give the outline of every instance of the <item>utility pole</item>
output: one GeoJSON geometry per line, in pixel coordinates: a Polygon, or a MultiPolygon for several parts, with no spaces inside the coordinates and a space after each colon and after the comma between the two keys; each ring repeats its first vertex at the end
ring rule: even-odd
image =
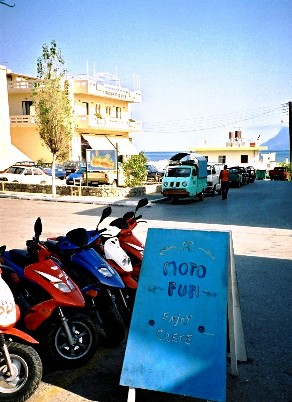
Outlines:
{"type": "Polygon", "coordinates": [[[292,102],[290,101],[288,102],[289,124],[289,134],[290,152],[290,172],[292,178],[292,102]]]}

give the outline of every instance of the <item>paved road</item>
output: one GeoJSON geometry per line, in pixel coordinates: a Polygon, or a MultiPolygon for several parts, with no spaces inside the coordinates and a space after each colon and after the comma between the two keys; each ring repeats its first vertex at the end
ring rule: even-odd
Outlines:
{"type": "MultiPolygon", "coordinates": [[[[145,240],[148,227],[216,230],[230,230],[232,234],[246,346],[248,357],[248,363],[239,365],[239,378],[228,375],[227,383],[227,401],[254,402],[292,401],[292,324],[291,320],[292,302],[291,290],[292,274],[291,262],[292,258],[292,182],[257,181],[239,189],[230,189],[228,201],[222,201],[220,197],[206,197],[204,202],[194,201],[182,201],[175,205],[168,201],[142,209],[143,217],[148,222],[139,224],[136,235],[145,240]]],[[[35,395],[30,398],[30,402],[50,401],[58,402],[66,398],[74,402],[90,401],[107,402],[127,402],[127,389],[118,385],[125,344],[116,349],[105,349],[95,355],[88,365],[76,370],[59,371],[46,368],[41,386],[35,395]]],[[[53,235],[62,234],[75,227],[94,228],[104,206],[98,205],[5,199],[1,199],[0,244],[6,244],[8,248],[23,247],[26,239],[32,238],[33,224],[37,216],[41,216],[43,223],[43,238],[53,235]]],[[[189,402],[195,399],[137,389],[136,402],[189,402]]],[[[119,217],[131,207],[113,206],[112,217],[119,217]]]]}

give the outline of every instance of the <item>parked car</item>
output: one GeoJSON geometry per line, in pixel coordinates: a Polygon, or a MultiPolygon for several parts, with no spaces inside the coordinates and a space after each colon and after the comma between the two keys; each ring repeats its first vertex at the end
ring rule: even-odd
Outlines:
{"type": "Polygon", "coordinates": [[[207,166],[207,188],[206,188],[204,193],[207,194],[211,194],[209,195],[214,196],[216,192],[221,195],[221,193],[220,173],[223,168],[223,164],[212,164],[208,163],[207,166]]]}
{"type": "Polygon", "coordinates": [[[86,168],[86,163],[83,161],[65,161],[63,165],[66,172],[66,176],[67,176],[71,173],[75,173],[76,172],[81,168],[86,168]]]}
{"type": "Polygon", "coordinates": [[[243,180],[242,173],[239,168],[239,166],[235,166],[237,167],[228,167],[229,175],[230,186],[241,187],[243,184],[243,180]]]}
{"type": "Polygon", "coordinates": [[[269,173],[270,180],[283,180],[281,181],[289,180],[290,176],[290,173],[287,167],[283,166],[276,166],[275,168],[270,170],[269,173]]]}
{"type": "Polygon", "coordinates": [[[248,166],[246,169],[249,174],[249,183],[253,183],[255,181],[256,177],[256,171],[254,167],[252,166],[248,166]]]}
{"type": "MultiPolygon", "coordinates": [[[[55,177],[60,179],[63,180],[66,178],[66,172],[64,167],[60,164],[56,164],[55,167],[55,177]]],[[[44,172],[50,176],[52,176],[52,163],[45,163],[40,166],[43,170],[44,172]]]]}
{"type": "Polygon", "coordinates": [[[17,165],[13,165],[7,169],[4,173],[0,174],[0,181],[4,181],[11,182],[27,184],[50,184],[52,178],[46,174],[41,168],[35,166],[17,165]]]}
{"type": "Polygon", "coordinates": [[[75,172],[69,174],[66,179],[66,184],[69,185],[73,185],[74,183],[74,179],[77,180],[75,179],[79,180],[82,179],[83,175],[86,171],[86,167],[81,167],[75,172]]]}
{"type": "Polygon", "coordinates": [[[248,184],[249,182],[249,174],[246,168],[241,166],[239,167],[242,174],[243,182],[243,184],[248,184]]]}
{"type": "Polygon", "coordinates": [[[150,164],[146,164],[145,166],[147,170],[147,181],[152,181],[159,182],[161,181],[164,174],[164,173],[158,170],[155,166],[150,164]]]}

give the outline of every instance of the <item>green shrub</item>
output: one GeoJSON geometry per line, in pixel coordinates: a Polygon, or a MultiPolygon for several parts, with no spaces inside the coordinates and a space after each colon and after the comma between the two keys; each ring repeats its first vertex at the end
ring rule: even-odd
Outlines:
{"type": "Polygon", "coordinates": [[[124,171],[125,178],[125,182],[126,186],[133,187],[142,185],[145,182],[147,174],[147,170],[145,166],[147,162],[147,158],[143,152],[141,152],[137,155],[132,155],[127,161],[123,162],[122,166],[124,171]]]}

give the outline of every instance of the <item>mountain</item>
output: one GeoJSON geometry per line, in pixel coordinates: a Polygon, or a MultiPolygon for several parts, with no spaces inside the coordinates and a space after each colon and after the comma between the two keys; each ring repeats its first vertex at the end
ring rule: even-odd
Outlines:
{"type": "Polygon", "coordinates": [[[267,146],[269,150],[277,151],[282,150],[287,150],[290,148],[289,141],[289,128],[287,127],[283,127],[276,136],[273,137],[261,145],[263,146],[267,146]]]}

